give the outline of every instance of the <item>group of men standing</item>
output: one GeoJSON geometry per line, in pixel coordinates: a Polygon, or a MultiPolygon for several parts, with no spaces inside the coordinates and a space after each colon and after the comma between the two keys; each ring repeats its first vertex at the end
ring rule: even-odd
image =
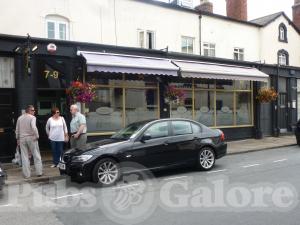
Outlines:
{"type": "MultiPolygon", "coordinates": [[[[20,148],[22,164],[22,170],[24,178],[26,179],[31,177],[30,162],[30,156],[32,156],[34,162],[36,174],[39,177],[43,175],[43,168],[41,156],[38,143],[39,137],[39,133],[36,124],[35,109],[33,105],[28,105],[25,110],[25,113],[18,118],[16,126],[16,135],[17,143],[20,148]]],[[[87,130],[86,123],[86,119],[84,115],[80,113],[77,105],[71,105],[70,110],[72,115],[72,119],[70,125],[70,142],[71,148],[80,148],[86,144],[87,136],[86,134],[87,130]]]]}

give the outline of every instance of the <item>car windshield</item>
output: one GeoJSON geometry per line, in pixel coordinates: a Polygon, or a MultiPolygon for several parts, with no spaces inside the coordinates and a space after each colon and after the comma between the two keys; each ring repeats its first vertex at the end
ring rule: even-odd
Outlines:
{"type": "Polygon", "coordinates": [[[140,123],[135,123],[131,124],[126,127],[122,129],[118,132],[112,136],[110,137],[113,139],[122,139],[127,140],[134,136],[146,123],[147,122],[138,122],[140,123]]]}

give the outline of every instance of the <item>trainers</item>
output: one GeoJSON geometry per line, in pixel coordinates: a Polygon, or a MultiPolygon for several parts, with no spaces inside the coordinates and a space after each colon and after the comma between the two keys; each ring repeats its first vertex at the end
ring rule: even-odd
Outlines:
{"type": "Polygon", "coordinates": [[[56,165],[54,165],[54,164],[49,167],[54,168],[58,166],[56,165]]]}
{"type": "Polygon", "coordinates": [[[39,177],[43,176],[43,174],[42,174],[38,175],[36,176],[39,177]]]}

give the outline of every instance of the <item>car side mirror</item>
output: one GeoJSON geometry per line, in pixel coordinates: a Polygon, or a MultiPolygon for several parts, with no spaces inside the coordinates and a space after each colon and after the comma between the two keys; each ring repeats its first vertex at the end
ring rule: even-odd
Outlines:
{"type": "Polygon", "coordinates": [[[151,139],[151,136],[146,134],[144,134],[141,139],[141,142],[144,142],[151,139]]]}

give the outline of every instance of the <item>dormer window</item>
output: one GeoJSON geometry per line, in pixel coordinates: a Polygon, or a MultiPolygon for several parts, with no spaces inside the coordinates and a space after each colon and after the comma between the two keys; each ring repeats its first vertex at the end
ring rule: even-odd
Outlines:
{"type": "Polygon", "coordinates": [[[286,24],[281,23],[279,26],[279,41],[282,42],[287,42],[285,43],[289,42],[287,40],[287,29],[285,25],[286,24]]]}

